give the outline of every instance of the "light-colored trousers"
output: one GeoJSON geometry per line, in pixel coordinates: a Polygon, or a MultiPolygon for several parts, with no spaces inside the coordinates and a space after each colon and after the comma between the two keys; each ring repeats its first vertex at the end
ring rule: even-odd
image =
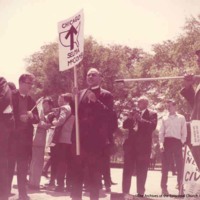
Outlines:
{"type": "Polygon", "coordinates": [[[33,146],[32,149],[32,158],[30,168],[30,172],[29,183],[30,185],[39,187],[40,185],[40,181],[42,173],[44,162],[45,146],[33,146]]]}

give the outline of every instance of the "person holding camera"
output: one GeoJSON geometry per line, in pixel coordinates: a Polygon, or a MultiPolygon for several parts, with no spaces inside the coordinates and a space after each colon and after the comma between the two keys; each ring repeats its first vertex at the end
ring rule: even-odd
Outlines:
{"type": "Polygon", "coordinates": [[[127,139],[124,144],[124,165],[123,170],[122,187],[122,191],[125,196],[129,195],[131,183],[132,174],[134,169],[136,170],[136,179],[137,193],[140,197],[144,196],[145,190],[145,184],[150,160],[152,141],[152,134],[155,129],[157,125],[157,113],[149,109],[148,106],[149,101],[147,97],[141,96],[138,100],[138,109],[133,110],[128,117],[123,123],[123,128],[129,130],[129,135],[127,139]]]}

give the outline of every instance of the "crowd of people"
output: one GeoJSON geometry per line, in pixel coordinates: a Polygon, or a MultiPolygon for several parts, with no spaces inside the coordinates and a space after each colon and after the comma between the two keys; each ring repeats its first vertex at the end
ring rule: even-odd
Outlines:
{"type": "Polygon", "coordinates": [[[66,185],[71,194],[71,198],[74,200],[82,199],[82,193],[83,185],[90,193],[90,198],[95,200],[99,198],[99,191],[102,186],[102,176],[107,192],[110,192],[110,188],[112,183],[110,175],[110,160],[109,152],[114,144],[113,137],[113,133],[117,126],[117,119],[113,110],[113,98],[110,92],[100,87],[102,77],[99,71],[92,67],[87,74],[87,80],[88,88],[83,90],[78,93],[79,99],[79,118],[80,140],[80,148],[81,154],[77,156],[76,149],[76,140],[74,123],[75,119],[73,94],[69,93],[65,93],[58,96],[57,108],[50,97],[46,97],[42,99],[42,108],[39,114],[37,106],[29,94],[34,83],[35,77],[31,74],[22,74],[19,78],[19,89],[14,88],[12,83],[8,83],[2,76],[1,90],[2,96],[1,111],[1,121],[3,129],[1,140],[2,146],[1,166],[0,179],[2,180],[0,188],[0,199],[7,199],[11,193],[12,185],[12,181],[15,171],[15,166],[17,166],[17,183],[19,199],[24,200],[30,199],[27,193],[27,188],[34,190],[41,190],[40,181],[43,170],[45,150],[47,138],[47,133],[53,133],[50,141],[48,141],[50,148],[50,158],[51,174],[49,186],[55,186],[54,191],[64,191],[66,185]],[[26,178],[29,173],[29,179],[26,178]]]}
{"type": "MultiPolygon", "coordinates": [[[[49,186],[53,186],[55,191],[64,191],[66,186],[71,195],[72,200],[81,200],[83,188],[89,191],[91,200],[99,200],[99,192],[102,187],[102,175],[106,189],[109,193],[112,182],[110,172],[110,152],[114,145],[114,141],[113,134],[117,128],[117,119],[116,114],[113,108],[113,95],[108,91],[101,87],[102,76],[99,70],[91,67],[87,73],[86,79],[88,87],[80,91],[76,91],[78,96],[78,113],[80,138],[80,155],[76,153],[77,147],[75,119],[74,94],[66,93],[59,95],[56,108],[50,96],[42,99],[42,107],[41,112],[38,112],[37,105],[30,95],[30,91],[34,83],[35,76],[31,74],[22,74],[19,78],[19,87],[17,90],[13,84],[8,82],[2,77],[0,77],[0,182],[0,200],[8,200],[12,189],[12,181],[15,171],[15,166],[17,166],[17,183],[19,196],[19,200],[26,200],[30,199],[27,191],[27,187],[34,190],[41,190],[40,181],[41,177],[44,172],[44,159],[47,136],[47,132],[52,136],[48,144],[50,148],[50,158],[47,163],[45,175],[49,166],[51,166],[51,170],[49,186]],[[30,178],[27,180],[28,173],[30,178]]],[[[152,150],[152,134],[157,126],[157,112],[149,109],[149,101],[147,97],[143,95],[138,98],[137,105],[137,109],[133,109],[123,123],[123,128],[129,130],[129,135],[124,144],[124,161],[122,179],[122,192],[125,198],[130,194],[131,180],[134,169],[136,174],[136,188],[138,196],[143,197],[145,193],[145,186],[152,150]]],[[[167,184],[168,171],[170,170],[170,164],[173,156],[176,164],[178,189],[180,194],[182,187],[183,161],[182,148],[186,141],[187,136],[186,121],[184,116],[179,114],[176,109],[176,101],[172,99],[165,102],[168,113],[162,118],[159,133],[159,143],[162,154],[162,168],[161,189],[163,195],[168,195],[167,184]]],[[[195,94],[193,87],[194,79],[194,75],[186,75],[184,81],[184,88],[180,93],[188,99],[193,108],[192,119],[199,119],[200,114],[199,103],[199,86],[195,94]]],[[[195,158],[199,156],[199,148],[191,146],[192,152],[195,158]]],[[[198,61],[200,67],[200,51],[197,51],[198,61]]],[[[199,159],[197,159],[197,165],[199,166],[199,159]]]]}

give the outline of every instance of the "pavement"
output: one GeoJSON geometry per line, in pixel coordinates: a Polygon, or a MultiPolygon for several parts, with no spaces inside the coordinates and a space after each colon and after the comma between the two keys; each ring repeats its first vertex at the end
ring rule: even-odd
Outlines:
{"type": "MultiPolygon", "coordinates": [[[[161,196],[160,182],[161,178],[161,171],[157,170],[149,170],[147,179],[146,184],[146,188],[145,197],[150,199],[154,199],[158,200],[163,199],[167,200],[170,199],[176,199],[177,195],[178,195],[178,191],[176,188],[177,180],[176,176],[172,176],[171,172],[169,172],[168,181],[168,189],[171,196],[167,197],[161,196]]],[[[52,190],[39,190],[41,191],[28,190],[28,194],[31,198],[31,200],[71,200],[70,195],[68,192],[55,192],[52,190]]],[[[111,174],[113,182],[114,182],[118,183],[116,185],[112,185],[111,189],[112,193],[106,193],[105,190],[101,190],[100,193],[100,200],[110,200],[112,195],[112,199],[119,193],[121,193],[122,173],[122,169],[120,168],[111,168],[111,174]]],[[[13,183],[12,193],[16,194],[8,199],[10,200],[17,200],[18,198],[18,193],[16,185],[16,177],[15,175],[13,182],[13,183]]],[[[135,176],[132,177],[131,194],[133,195],[133,199],[139,199],[138,197],[136,198],[136,180],[135,176]]],[[[42,177],[41,181],[41,185],[43,185],[49,182],[49,179],[42,177]]],[[[89,193],[84,193],[83,191],[83,200],[89,200],[89,193]]],[[[118,197],[120,198],[114,198],[119,200],[122,198],[118,197]]]]}

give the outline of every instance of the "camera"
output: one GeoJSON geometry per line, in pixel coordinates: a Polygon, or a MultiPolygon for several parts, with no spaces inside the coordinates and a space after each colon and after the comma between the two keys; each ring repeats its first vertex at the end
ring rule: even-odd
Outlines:
{"type": "Polygon", "coordinates": [[[139,114],[140,114],[140,110],[136,107],[132,109],[131,113],[132,115],[139,114]]]}
{"type": "Polygon", "coordinates": [[[60,109],[59,111],[59,108],[54,108],[53,107],[52,112],[48,113],[45,117],[48,122],[51,123],[53,123],[51,122],[55,119],[54,118],[58,117],[60,109]]]}
{"type": "Polygon", "coordinates": [[[50,123],[52,123],[53,119],[56,117],[54,112],[50,112],[49,114],[45,116],[47,122],[48,121],[50,123]]]}

